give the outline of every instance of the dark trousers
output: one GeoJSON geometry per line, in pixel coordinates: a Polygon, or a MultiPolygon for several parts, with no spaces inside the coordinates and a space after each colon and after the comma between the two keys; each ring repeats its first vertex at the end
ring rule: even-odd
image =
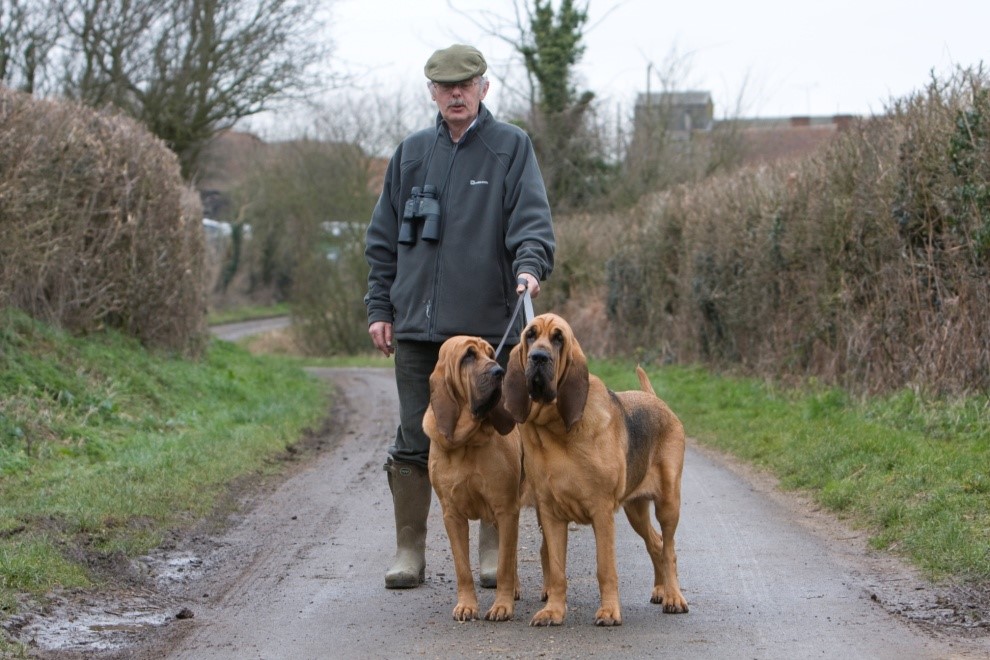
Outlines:
{"type": "MultiPolygon", "coordinates": [[[[422,428],[422,420],[430,401],[429,378],[437,363],[441,343],[398,340],[396,344],[394,363],[399,402],[399,425],[397,429],[394,443],[388,450],[394,460],[416,464],[427,468],[430,442],[422,428]]],[[[497,361],[505,368],[512,346],[504,346],[497,361]]]]}

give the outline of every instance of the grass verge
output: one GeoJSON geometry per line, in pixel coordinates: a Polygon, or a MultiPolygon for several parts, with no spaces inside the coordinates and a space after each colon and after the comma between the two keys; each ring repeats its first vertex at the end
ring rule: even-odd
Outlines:
{"type": "Polygon", "coordinates": [[[234,344],[214,341],[198,363],[148,352],[132,340],[111,333],[80,339],[62,334],[9,309],[0,311],[0,614],[17,610],[19,597],[39,596],[55,587],[89,587],[99,578],[89,569],[95,558],[135,557],[159,546],[168,532],[189,526],[215,510],[230,484],[244,476],[278,472],[283,452],[326,416],[329,400],[327,387],[305,374],[298,364],[251,354],[234,344]]]}
{"type": "MultiPolygon", "coordinates": [[[[990,401],[985,397],[935,401],[908,390],[880,399],[857,402],[839,390],[813,387],[788,390],[750,379],[714,376],[700,369],[667,367],[649,372],[656,392],[679,414],[690,436],[773,472],[784,488],[805,490],[829,510],[870,533],[872,547],[901,554],[935,580],[948,579],[987,583],[990,579],[990,401]]],[[[616,362],[596,362],[591,368],[615,390],[638,388],[633,366],[616,362]]]]}

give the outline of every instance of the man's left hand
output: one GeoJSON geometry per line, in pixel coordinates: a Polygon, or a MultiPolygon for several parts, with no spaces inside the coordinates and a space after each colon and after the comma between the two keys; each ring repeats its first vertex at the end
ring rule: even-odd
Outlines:
{"type": "MultiPolygon", "coordinates": [[[[540,285],[539,281],[536,277],[529,273],[524,273],[519,274],[517,279],[525,279],[527,283],[525,288],[528,288],[531,298],[536,298],[540,291],[540,285]]],[[[522,294],[525,289],[523,284],[519,283],[516,290],[516,294],[522,294]]]]}

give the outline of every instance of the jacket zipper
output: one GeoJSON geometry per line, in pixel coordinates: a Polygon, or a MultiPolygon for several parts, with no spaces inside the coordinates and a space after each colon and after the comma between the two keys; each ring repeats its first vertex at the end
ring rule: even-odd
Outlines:
{"type": "MultiPolygon", "coordinates": [[[[436,341],[436,313],[430,313],[436,311],[436,306],[431,303],[439,300],[440,285],[443,275],[441,254],[443,247],[443,236],[445,232],[445,224],[444,219],[447,215],[449,203],[449,196],[445,194],[448,186],[453,165],[460,143],[454,143],[443,182],[439,189],[442,201],[441,210],[440,239],[435,259],[435,274],[433,292],[431,300],[427,302],[428,335],[432,340],[436,341]]],[[[462,139],[466,139],[466,134],[462,139]]]]}

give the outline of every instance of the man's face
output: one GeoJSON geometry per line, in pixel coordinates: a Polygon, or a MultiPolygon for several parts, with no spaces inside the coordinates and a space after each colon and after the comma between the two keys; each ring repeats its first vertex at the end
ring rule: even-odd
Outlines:
{"type": "Polygon", "coordinates": [[[478,115],[480,105],[488,90],[488,81],[479,76],[468,80],[456,83],[448,83],[430,82],[429,86],[433,100],[437,103],[438,108],[445,121],[450,125],[463,128],[469,125],[478,115]]]}

